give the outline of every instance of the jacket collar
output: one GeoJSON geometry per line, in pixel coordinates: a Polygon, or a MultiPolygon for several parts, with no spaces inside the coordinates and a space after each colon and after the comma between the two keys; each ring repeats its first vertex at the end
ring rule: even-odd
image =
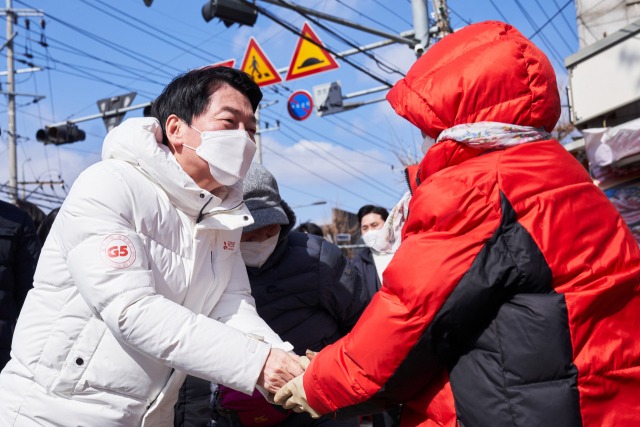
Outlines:
{"type": "Polygon", "coordinates": [[[133,118],[126,121],[108,133],[103,145],[102,160],[117,159],[125,161],[137,167],[145,176],[164,190],[174,206],[195,221],[199,220],[202,227],[232,230],[249,225],[254,222],[242,199],[242,181],[226,188],[228,194],[222,199],[199,187],[182,168],[169,149],[155,140],[155,134],[160,125],[156,118],[133,118]]]}

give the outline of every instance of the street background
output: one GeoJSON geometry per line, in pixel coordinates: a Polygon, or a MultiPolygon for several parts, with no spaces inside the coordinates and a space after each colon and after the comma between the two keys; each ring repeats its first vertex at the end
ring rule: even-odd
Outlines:
{"type": "MultiPolygon", "coordinates": [[[[31,18],[29,31],[21,16],[15,29],[19,35],[14,41],[16,58],[47,69],[43,71],[16,75],[16,92],[40,94],[47,97],[36,104],[26,97],[17,97],[18,181],[64,180],[65,188],[45,186],[41,192],[63,198],[83,169],[98,161],[106,129],[101,119],[80,123],[87,136],[85,141],[59,146],[45,145],[35,140],[36,130],[50,123],[98,113],[97,100],[134,91],[138,93],[133,104],[152,101],[177,73],[235,57],[238,68],[250,37],[254,36],[278,69],[289,65],[298,37],[260,14],[254,28],[233,26],[228,28],[216,18],[207,24],[200,14],[204,1],[156,0],[150,8],[140,0],[29,0],[25,2],[14,0],[13,7],[43,9],[46,26],[43,31],[38,18],[31,18]],[[38,43],[45,37],[48,48],[38,43]]],[[[284,200],[294,206],[323,201],[326,205],[295,208],[299,221],[329,222],[332,206],[356,213],[360,206],[371,203],[391,208],[406,191],[401,162],[393,152],[419,160],[422,139],[418,130],[395,114],[385,101],[323,118],[313,116],[302,122],[296,122],[288,116],[286,102],[292,91],[340,80],[343,94],[380,86],[375,80],[339,60],[340,69],[262,89],[265,102],[277,100],[278,104],[261,111],[262,126],[280,121],[281,130],[263,134],[263,163],[276,177],[284,200]]],[[[506,21],[532,40],[547,54],[555,69],[564,105],[567,74],[562,60],[578,50],[575,4],[568,5],[558,17],[536,34],[537,30],[565,4],[565,0],[449,0],[451,27],[455,30],[468,24],[488,20],[506,21]]],[[[386,31],[399,33],[413,28],[410,0],[303,0],[295,3],[386,31]]],[[[380,60],[406,73],[417,57],[408,46],[395,44],[371,51],[380,60]]],[[[0,183],[8,182],[7,121],[7,99],[3,95],[0,104],[2,139],[0,151],[0,183]]],[[[399,80],[402,75],[387,72],[366,56],[360,54],[348,57],[390,83],[399,80]]],[[[359,45],[376,42],[382,38],[323,21],[328,26],[359,45]]],[[[300,29],[306,19],[295,12],[258,1],[259,5],[300,29]]],[[[352,47],[311,24],[325,44],[336,52],[352,47]]],[[[40,195],[40,200],[30,199],[46,208],[57,206],[40,195]]],[[[386,90],[356,100],[376,99],[385,96],[386,90]]],[[[142,110],[128,112],[125,119],[142,115],[142,110]]],[[[29,67],[24,63],[16,62],[16,69],[29,67]]],[[[8,194],[2,193],[0,198],[8,201],[8,194]]],[[[6,86],[6,75],[0,81],[6,86]]]]}

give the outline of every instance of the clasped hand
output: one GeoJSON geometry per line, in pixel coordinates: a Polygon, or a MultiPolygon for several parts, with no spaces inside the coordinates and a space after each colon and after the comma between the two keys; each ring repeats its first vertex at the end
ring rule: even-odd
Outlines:
{"type": "MultiPolygon", "coordinates": [[[[285,385],[276,393],[274,401],[279,404],[281,404],[286,409],[293,409],[293,411],[299,413],[304,411],[309,413],[314,418],[318,418],[321,416],[314,409],[310,407],[307,401],[303,381],[303,374],[293,379],[285,385]]],[[[306,370],[315,353],[308,350],[307,353],[308,358],[304,356],[299,358],[299,363],[302,368],[306,370]]]]}
{"type": "Polygon", "coordinates": [[[262,371],[256,384],[263,387],[270,393],[276,393],[290,381],[299,376],[304,372],[299,363],[299,357],[296,355],[277,348],[272,348],[268,356],[262,371]]]}

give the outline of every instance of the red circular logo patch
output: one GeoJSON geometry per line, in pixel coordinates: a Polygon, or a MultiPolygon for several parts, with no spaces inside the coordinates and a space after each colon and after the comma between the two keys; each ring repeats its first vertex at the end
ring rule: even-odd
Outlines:
{"type": "Polygon", "coordinates": [[[101,258],[105,264],[111,267],[121,269],[127,268],[133,264],[136,258],[136,253],[135,248],[130,239],[123,235],[119,234],[114,234],[109,236],[102,242],[100,250],[101,258]]]}

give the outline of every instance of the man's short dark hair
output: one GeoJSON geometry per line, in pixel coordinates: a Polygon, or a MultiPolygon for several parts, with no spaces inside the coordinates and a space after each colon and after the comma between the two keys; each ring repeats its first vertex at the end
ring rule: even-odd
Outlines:
{"type": "Polygon", "coordinates": [[[293,231],[316,235],[322,237],[324,237],[324,233],[321,227],[314,223],[308,222],[306,222],[301,224],[294,230],[293,231]]]}
{"type": "Polygon", "coordinates": [[[360,225],[363,217],[368,214],[373,213],[380,215],[385,222],[389,214],[386,208],[373,205],[366,205],[359,209],[357,216],[360,225]]]}
{"type": "Polygon", "coordinates": [[[163,133],[163,144],[168,145],[165,126],[166,122],[170,115],[174,114],[191,126],[191,121],[207,111],[211,96],[222,84],[227,84],[247,96],[250,102],[254,112],[262,98],[262,93],[258,85],[253,81],[249,75],[242,71],[227,67],[221,66],[210,68],[203,68],[189,71],[174,78],[153,103],[151,110],[151,116],[159,119],[163,133]]]}

